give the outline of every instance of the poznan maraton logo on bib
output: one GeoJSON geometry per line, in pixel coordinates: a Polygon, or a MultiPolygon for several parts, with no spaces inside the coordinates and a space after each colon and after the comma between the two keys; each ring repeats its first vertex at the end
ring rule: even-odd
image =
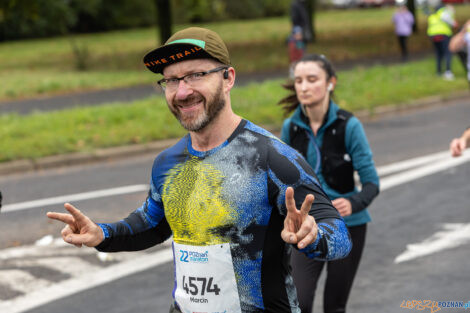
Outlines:
{"type": "Polygon", "coordinates": [[[209,259],[209,251],[201,252],[190,250],[184,250],[180,249],[179,251],[180,255],[180,260],[181,262],[192,263],[208,263],[209,259]]]}

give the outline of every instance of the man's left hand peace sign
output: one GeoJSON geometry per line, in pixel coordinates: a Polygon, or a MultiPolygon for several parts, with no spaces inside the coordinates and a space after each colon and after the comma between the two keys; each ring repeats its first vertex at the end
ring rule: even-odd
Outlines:
{"type": "Polygon", "coordinates": [[[285,201],[287,209],[287,214],[284,223],[284,228],[281,233],[281,237],[286,243],[297,244],[298,248],[301,249],[314,242],[317,238],[318,228],[314,218],[308,214],[315,197],[309,193],[306,197],[299,211],[298,208],[297,210],[294,198],[294,191],[292,187],[288,187],[285,196],[285,201]]]}

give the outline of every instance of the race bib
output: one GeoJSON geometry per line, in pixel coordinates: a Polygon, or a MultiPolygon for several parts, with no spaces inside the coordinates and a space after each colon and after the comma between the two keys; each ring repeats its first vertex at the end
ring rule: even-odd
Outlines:
{"type": "Polygon", "coordinates": [[[173,242],[173,249],[175,261],[175,274],[176,284],[174,294],[175,300],[183,313],[204,312],[219,313],[241,313],[239,296],[235,278],[229,244],[229,243],[206,246],[193,246],[180,244],[173,242]]]}

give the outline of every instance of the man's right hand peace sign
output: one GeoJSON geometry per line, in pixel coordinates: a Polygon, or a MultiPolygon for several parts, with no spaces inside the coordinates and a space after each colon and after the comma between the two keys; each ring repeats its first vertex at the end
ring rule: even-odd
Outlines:
{"type": "Polygon", "coordinates": [[[90,219],[69,203],[65,203],[64,207],[70,214],[54,212],[48,212],[46,217],[60,221],[66,224],[61,233],[63,240],[68,243],[80,247],[83,245],[90,247],[94,247],[101,243],[104,239],[104,235],[102,229],[90,219]]]}
{"type": "Polygon", "coordinates": [[[317,238],[318,228],[314,218],[308,214],[315,197],[309,193],[306,197],[299,211],[296,207],[294,196],[294,191],[292,187],[288,187],[286,190],[285,199],[287,210],[287,214],[284,223],[284,228],[281,233],[281,237],[286,243],[297,244],[298,248],[301,249],[314,242],[317,238]]]}

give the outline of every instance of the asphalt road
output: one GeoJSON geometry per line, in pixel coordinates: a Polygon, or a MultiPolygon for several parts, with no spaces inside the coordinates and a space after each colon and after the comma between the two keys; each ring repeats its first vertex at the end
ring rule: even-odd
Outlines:
{"type": "MultiPolygon", "coordinates": [[[[397,173],[380,177],[386,187],[370,208],[373,220],[369,226],[365,252],[350,299],[349,312],[395,312],[417,310],[400,308],[402,302],[408,300],[469,301],[470,272],[466,261],[470,255],[470,242],[460,238],[459,245],[451,249],[439,249],[430,254],[399,263],[393,261],[406,250],[409,244],[440,240],[436,233],[445,233],[449,222],[454,228],[470,224],[470,206],[466,196],[470,194],[470,186],[467,181],[470,174],[470,161],[423,177],[387,185],[396,175],[410,174],[419,168],[415,166],[397,173]]],[[[9,302],[71,279],[79,279],[87,273],[113,267],[117,264],[136,266],[132,261],[143,255],[160,252],[159,248],[136,254],[117,254],[112,261],[101,262],[92,249],[43,245],[31,253],[20,250],[46,235],[58,236],[62,226],[45,219],[45,211],[62,209],[60,204],[0,213],[0,284],[0,312],[9,302]]],[[[460,100],[442,107],[438,106],[365,123],[365,127],[378,167],[446,150],[450,139],[461,133],[469,125],[470,101],[460,100]]],[[[5,206],[22,202],[123,186],[147,184],[153,156],[147,156],[108,163],[57,169],[0,178],[0,189],[5,193],[5,206]]],[[[60,298],[23,312],[35,313],[90,312],[167,312],[172,286],[172,262],[166,263],[60,298]]],[[[126,216],[129,211],[139,206],[146,196],[146,191],[79,201],[75,203],[81,210],[97,221],[113,221],[126,216]]],[[[448,161],[437,159],[426,164],[430,168],[437,167],[448,161]]],[[[320,312],[321,296],[317,292],[316,312],[320,312]]],[[[448,309],[442,308],[442,312],[464,312],[464,309],[448,309]]]]}

